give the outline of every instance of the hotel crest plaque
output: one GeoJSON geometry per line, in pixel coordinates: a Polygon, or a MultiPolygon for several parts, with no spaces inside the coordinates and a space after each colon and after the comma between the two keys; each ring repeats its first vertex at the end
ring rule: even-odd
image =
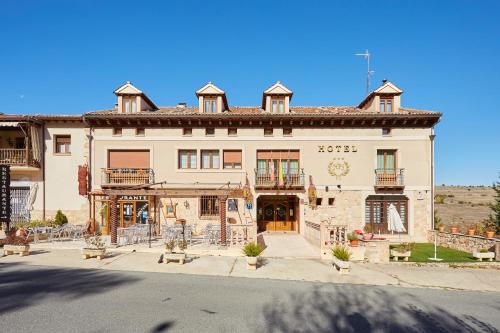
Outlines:
{"type": "Polygon", "coordinates": [[[350,167],[349,163],[345,161],[344,162],[344,158],[335,158],[329,163],[328,167],[328,171],[331,176],[335,176],[337,180],[339,180],[344,176],[345,176],[349,173],[350,167]]]}

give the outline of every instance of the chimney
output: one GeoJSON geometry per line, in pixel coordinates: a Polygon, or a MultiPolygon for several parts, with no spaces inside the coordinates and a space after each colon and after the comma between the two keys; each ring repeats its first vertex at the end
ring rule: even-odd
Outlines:
{"type": "Polygon", "coordinates": [[[186,108],[187,104],[184,102],[180,102],[177,104],[177,108],[186,108]]]}

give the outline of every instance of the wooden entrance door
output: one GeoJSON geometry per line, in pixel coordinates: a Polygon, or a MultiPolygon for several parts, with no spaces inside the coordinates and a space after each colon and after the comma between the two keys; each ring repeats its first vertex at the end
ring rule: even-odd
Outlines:
{"type": "Polygon", "coordinates": [[[269,199],[264,199],[261,201],[258,213],[258,226],[259,232],[266,231],[296,231],[296,201],[294,197],[277,200],[269,199]]]}

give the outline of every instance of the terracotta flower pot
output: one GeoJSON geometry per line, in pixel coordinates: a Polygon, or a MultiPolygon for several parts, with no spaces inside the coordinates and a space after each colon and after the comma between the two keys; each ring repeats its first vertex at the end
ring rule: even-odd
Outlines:
{"type": "Polygon", "coordinates": [[[445,227],[446,226],[442,225],[438,227],[438,231],[440,232],[444,232],[445,228],[445,227]]]}
{"type": "Polygon", "coordinates": [[[457,234],[458,232],[458,227],[451,227],[450,229],[452,234],[457,234]]]}
{"type": "Polygon", "coordinates": [[[486,234],[486,238],[494,238],[495,234],[495,232],[493,231],[487,231],[486,234]]]}
{"type": "Polygon", "coordinates": [[[354,239],[350,241],[350,243],[351,247],[357,247],[359,242],[359,241],[358,239],[354,239]]]}
{"type": "Polygon", "coordinates": [[[475,229],[468,229],[468,235],[470,236],[474,236],[475,232],[475,229]]]}

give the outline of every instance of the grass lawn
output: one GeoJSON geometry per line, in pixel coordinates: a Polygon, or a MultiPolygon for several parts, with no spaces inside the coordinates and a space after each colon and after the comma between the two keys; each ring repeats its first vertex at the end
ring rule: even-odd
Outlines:
{"type": "MultiPolygon", "coordinates": [[[[437,257],[443,259],[441,262],[473,262],[477,261],[472,256],[470,253],[465,252],[438,246],[437,249],[437,257]]],[[[412,251],[412,255],[410,256],[409,261],[414,262],[433,262],[427,259],[430,257],[434,257],[434,244],[430,243],[416,243],[412,251]]]]}

